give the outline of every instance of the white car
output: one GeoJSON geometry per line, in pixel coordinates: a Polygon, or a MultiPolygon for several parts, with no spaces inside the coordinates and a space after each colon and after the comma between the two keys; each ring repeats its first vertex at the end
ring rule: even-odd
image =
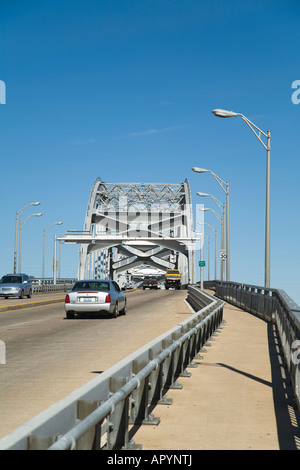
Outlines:
{"type": "Polygon", "coordinates": [[[67,318],[74,318],[75,314],[85,315],[86,314],[108,312],[115,318],[120,314],[125,315],[126,313],[126,306],[127,300],[125,294],[123,294],[119,286],[115,281],[109,280],[93,280],[83,280],[77,281],[70,292],[66,295],[65,302],[65,309],[67,318]]]}

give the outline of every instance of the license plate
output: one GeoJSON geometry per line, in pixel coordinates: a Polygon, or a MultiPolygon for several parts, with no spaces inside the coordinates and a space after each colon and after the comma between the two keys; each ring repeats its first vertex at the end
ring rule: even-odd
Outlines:
{"type": "Polygon", "coordinates": [[[80,302],[93,302],[97,299],[94,298],[80,298],[80,302]]]}

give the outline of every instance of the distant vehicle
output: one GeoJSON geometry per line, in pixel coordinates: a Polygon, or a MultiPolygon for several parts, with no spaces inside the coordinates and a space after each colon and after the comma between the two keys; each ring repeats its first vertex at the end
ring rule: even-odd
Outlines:
{"type": "Polygon", "coordinates": [[[26,294],[27,298],[32,298],[32,284],[29,276],[23,273],[18,274],[8,274],[3,276],[0,281],[0,296],[6,299],[9,297],[19,297],[21,300],[26,294]]]}
{"type": "Polygon", "coordinates": [[[126,297],[116,282],[111,280],[81,280],[76,282],[72,289],[65,297],[65,309],[67,318],[74,318],[75,314],[85,315],[84,314],[108,312],[111,316],[115,318],[120,314],[125,315],[127,307],[127,301],[126,297]]]}
{"type": "Polygon", "coordinates": [[[145,276],[143,280],[143,290],[147,289],[145,288],[153,289],[157,289],[159,288],[159,284],[157,279],[149,276],[145,276]]]}
{"type": "Polygon", "coordinates": [[[173,287],[176,289],[181,289],[181,278],[182,278],[181,274],[178,270],[172,269],[174,270],[170,270],[166,271],[165,276],[165,289],[168,290],[168,289],[173,287]]]}

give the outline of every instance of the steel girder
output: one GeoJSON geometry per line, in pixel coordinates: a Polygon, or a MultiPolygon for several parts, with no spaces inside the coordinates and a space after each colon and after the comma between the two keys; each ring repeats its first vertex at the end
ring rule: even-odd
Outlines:
{"type": "Polygon", "coordinates": [[[116,274],[142,264],[150,265],[165,270],[172,268],[178,268],[182,273],[184,284],[193,283],[195,279],[195,248],[193,234],[193,217],[192,204],[189,184],[187,180],[179,184],[151,183],[107,183],[98,178],[92,187],[86,212],[83,232],[68,232],[60,239],[68,243],[80,243],[80,250],[78,278],[94,277],[99,252],[104,253],[104,259],[109,261],[108,276],[115,277],[116,274]]]}

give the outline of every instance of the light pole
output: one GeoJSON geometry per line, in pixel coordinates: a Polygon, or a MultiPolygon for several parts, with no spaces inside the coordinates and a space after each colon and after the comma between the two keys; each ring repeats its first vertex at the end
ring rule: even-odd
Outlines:
{"type": "Polygon", "coordinates": [[[228,182],[223,181],[220,177],[210,170],[197,167],[193,167],[192,169],[194,172],[201,173],[209,172],[214,178],[225,193],[226,195],[226,280],[229,281],[230,279],[230,247],[229,232],[230,234],[229,227],[229,182],[227,181],[228,182]]]}
{"type": "MultiPolygon", "coordinates": [[[[201,240],[200,245],[200,260],[202,263],[203,259],[203,244],[204,240],[203,235],[203,231],[199,232],[201,231],[194,230],[194,232],[199,234],[201,238],[199,239],[201,240]]],[[[200,289],[203,290],[203,267],[201,262],[200,265],[200,289]]]]}
{"type": "MultiPolygon", "coordinates": [[[[200,192],[197,192],[197,195],[201,197],[205,197],[210,196],[215,202],[218,206],[220,210],[221,210],[223,215],[222,218],[221,227],[222,225],[221,240],[221,246],[224,251],[225,245],[224,247],[225,243],[224,236],[225,238],[224,231],[225,211],[225,204],[223,204],[219,201],[211,194],[204,193],[200,192]]],[[[222,268],[222,272],[221,276],[222,280],[224,280],[225,274],[224,270],[225,270],[224,260],[222,256],[222,264],[221,262],[222,268]]],[[[217,216],[216,212],[215,215],[217,216]]]]}
{"type": "MultiPolygon", "coordinates": [[[[203,211],[209,211],[209,210],[213,212],[216,218],[217,218],[221,225],[221,249],[224,250],[224,218],[215,212],[213,209],[209,208],[201,208],[198,210],[203,211]]],[[[224,259],[222,256],[221,261],[221,280],[224,281],[224,259]]]]}
{"type": "Polygon", "coordinates": [[[18,272],[21,273],[21,231],[23,227],[32,216],[39,217],[43,215],[42,213],[35,213],[37,214],[32,214],[27,217],[24,221],[20,221],[19,224],[19,251],[18,268],[18,272]]]}
{"type": "Polygon", "coordinates": [[[271,142],[271,131],[264,132],[253,123],[250,120],[240,113],[238,113],[221,109],[216,109],[211,112],[216,116],[224,118],[240,116],[244,122],[248,125],[257,138],[261,143],[267,152],[266,175],[266,204],[265,227],[265,287],[270,287],[270,164],[271,142]],[[268,140],[266,145],[261,138],[261,134],[268,140]]]}
{"type": "Polygon", "coordinates": [[[15,235],[14,254],[14,274],[16,274],[17,262],[17,249],[18,239],[17,241],[18,235],[18,221],[20,217],[23,213],[27,207],[31,205],[34,206],[40,205],[40,202],[32,202],[34,203],[29,203],[19,211],[16,211],[16,216],[15,231],[15,235]]]}
{"type": "Polygon", "coordinates": [[[43,255],[42,272],[42,282],[44,282],[45,272],[45,237],[46,235],[53,225],[60,225],[64,223],[62,222],[54,222],[56,223],[52,223],[47,229],[44,229],[43,234],[43,255]]]}
{"type": "Polygon", "coordinates": [[[204,237],[207,239],[208,243],[208,281],[210,281],[210,236],[206,236],[204,233],[204,237]]]}
{"type": "Polygon", "coordinates": [[[203,225],[207,225],[213,232],[215,236],[215,280],[217,280],[217,230],[213,227],[207,223],[202,223],[198,222],[198,224],[203,225]]]}

